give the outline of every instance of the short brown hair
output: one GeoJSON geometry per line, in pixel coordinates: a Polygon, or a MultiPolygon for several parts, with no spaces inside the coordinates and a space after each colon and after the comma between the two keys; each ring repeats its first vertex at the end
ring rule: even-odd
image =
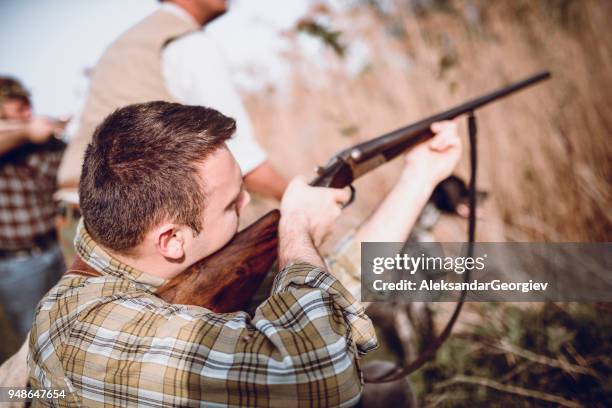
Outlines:
{"type": "Polygon", "coordinates": [[[95,241],[105,247],[118,252],[129,253],[131,249],[140,244],[149,230],[165,220],[189,226],[196,234],[202,229],[201,216],[205,203],[205,198],[200,188],[202,181],[197,173],[196,165],[202,162],[232,136],[236,127],[234,120],[210,108],[157,101],[147,103],[130,105],[115,111],[98,126],[86,151],[79,188],[80,204],[86,228],[95,241]]]}
{"type": "Polygon", "coordinates": [[[11,77],[5,76],[0,76],[0,104],[9,99],[19,99],[24,101],[29,104],[30,102],[30,94],[28,90],[16,79],[11,77]]]}

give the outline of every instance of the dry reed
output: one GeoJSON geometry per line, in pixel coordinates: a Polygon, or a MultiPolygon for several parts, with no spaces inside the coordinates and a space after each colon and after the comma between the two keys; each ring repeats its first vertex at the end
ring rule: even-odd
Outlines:
{"type": "MultiPolygon", "coordinates": [[[[324,69],[301,53],[298,43],[287,57],[293,68],[293,77],[288,89],[269,88],[266,92],[248,95],[247,100],[260,141],[270,153],[271,160],[285,175],[310,174],[313,166],[322,163],[337,150],[411,122],[542,69],[551,69],[554,80],[483,109],[479,116],[480,186],[488,190],[491,198],[479,230],[479,240],[550,241],[604,241],[610,239],[612,216],[610,209],[612,170],[612,33],[607,16],[612,15],[612,3],[604,1],[531,1],[493,2],[468,0],[452,2],[419,2],[434,4],[428,9],[402,7],[392,14],[376,13],[371,6],[357,6],[342,13],[332,13],[325,7],[314,7],[312,18],[317,20],[322,14],[344,32],[341,38],[347,45],[363,40],[370,48],[370,60],[357,76],[348,75],[343,60],[330,50],[320,56],[326,61],[324,69]]],[[[359,196],[356,204],[344,214],[344,227],[355,226],[371,211],[393,184],[402,161],[397,161],[356,182],[359,196]]],[[[445,219],[436,232],[440,240],[464,240],[464,224],[445,219]]],[[[467,157],[458,170],[459,174],[467,176],[467,157]]]]}

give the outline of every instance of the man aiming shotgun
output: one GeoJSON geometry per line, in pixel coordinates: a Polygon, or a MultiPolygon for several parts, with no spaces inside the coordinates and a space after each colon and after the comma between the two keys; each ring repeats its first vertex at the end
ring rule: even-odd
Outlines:
{"type": "MultiPolygon", "coordinates": [[[[251,296],[260,285],[277,256],[277,247],[278,210],[267,214],[258,221],[236,235],[224,248],[194,265],[185,273],[170,280],[155,293],[170,302],[200,305],[219,312],[244,310],[251,296]]],[[[309,184],[315,186],[339,188],[350,187],[352,195],[347,205],[354,199],[355,190],[352,186],[353,181],[429,139],[434,136],[436,122],[447,121],[468,114],[468,125],[470,144],[471,180],[466,192],[470,203],[468,218],[469,241],[474,241],[476,200],[477,193],[475,184],[476,164],[476,122],[475,111],[483,106],[533,85],[550,77],[550,73],[546,71],[531,76],[523,80],[476,98],[450,109],[388,133],[347,148],[334,155],[325,166],[317,168],[317,176],[309,184]]],[[[448,327],[452,327],[452,318],[448,327]]]]}
{"type": "MultiPolygon", "coordinates": [[[[335,277],[345,272],[331,254],[329,269],[316,248],[332,227],[349,195],[345,190],[309,186],[300,176],[291,182],[282,200],[278,230],[279,271],[269,297],[250,316],[244,312],[218,314],[204,307],[170,304],[156,295],[154,291],[204,257],[224,246],[236,232],[240,212],[248,202],[238,165],[224,143],[235,131],[234,121],[211,109],[160,102],[127,106],[108,116],[96,131],[86,153],[80,185],[83,219],[75,245],[81,259],[40,303],[30,340],[30,378],[32,386],[68,389],[67,401],[85,406],[122,405],[135,402],[187,406],[203,403],[239,406],[349,406],[359,402],[362,386],[358,357],[376,346],[376,336],[362,306],[335,277]]],[[[433,124],[434,138],[408,151],[401,178],[378,210],[357,233],[357,240],[404,240],[435,185],[450,174],[460,158],[460,144],[454,122],[433,124]]]]}
{"type": "MultiPolygon", "coordinates": [[[[231,405],[349,405],[357,401],[360,390],[356,357],[376,343],[370,324],[359,305],[337,278],[353,289],[359,286],[359,260],[346,259],[347,248],[369,240],[404,240],[407,232],[430,193],[423,194],[449,173],[460,155],[455,126],[450,122],[434,125],[435,121],[457,117],[549,77],[549,73],[542,73],[375,139],[350,148],[335,155],[311,184],[341,187],[409,148],[403,173],[392,192],[357,233],[357,238],[327,257],[324,265],[312,242],[322,238],[348,195],[331,190],[308,187],[302,180],[294,180],[281,208],[281,222],[270,216],[234,236],[229,243],[209,257],[201,253],[194,257],[195,247],[212,251],[235,233],[236,218],[248,198],[241,192],[238,179],[228,179],[232,162],[222,142],[230,136],[233,125],[224,116],[208,109],[159,103],[129,106],[112,115],[96,132],[87,163],[91,167],[88,197],[95,197],[94,225],[97,211],[115,211],[109,222],[123,223],[117,231],[134,232],[133,225],[154,224],[141,238],[117,242],[108,248],[91,238],[86,215],[76,246],[85,262],[78,263],[41,304],[31,339],[31,379],[33,386],[66,384],[73,402],[85,391],[90,403],[122,404],[125,400],[136,401],[143,395],[191,406],[206,386],[207,396],[231,405]],[[224,275],[237,275],[229,281],[247,280],[253,258],[244,257],[246,265],[231,264],[221,271],[205,267],[222,265],[218,259],[235,260],[231,255],[253,250],[247,244],[255,229],[264,232],[257,237],[260,241],[280,237],[279,253],[283,269],[277,277],[273,291],[251,318],[244,313],[214,314],[206,292],[225,293],[218,281],[224,275]],[[176,156],[186,145],[168,143],[170,133],[192,141],[217,135],[217,144],[207,145],[205,155],[198,155],[192,143],[186,156],[190,171],[175,179],[161,177],[160,169],[177,169],[176,156]],[[185,214],[194,214],[194,205],[175,207],[165,214],[162,197],[174,200],[188,184],[207,198],[198,221],[186,224],[185,214]],[[338,340],[339,353],[312,353],[332,332],[338,340]],[[121,144],[110,143],[118,116],[122,117],[119,133],[126,132],[127,156],[121,144]],[[128,197],[129,186],[150,187],[155,189],[134,195],[130,206],[116,199],[128,197]],[[133,268],[150,266],[154,272],[167,261],[170,279],[133,268]],[[223,226],[224,240],[214,233],[206,244],[200,234],[210,234],[211,225],[223,226]],[[228,126],[205,122],[190,125],[192,116],[217,118],[228,126]],[[222,191],[233,198],[227,206],[213,206],[222,191]],[[306,260],[314,263],[295,270],[286,247],[297,262],[306,260]],[[108,190],[106,176],[119,177],[119,184],[108,190]],[[179,234],[170,234],[158,225],[175,225],[179,234]],[[168,394],[157,391],[162,384],[175,384],[168,394]],[[306,301],[305,295],[326,300],[323,305],[306,301]],[[183,305],[170,304],[179,292],[184,298],[183,305]],[[158,138],[142,140],[142,131],[153,132],[158,138]],[[162,161],[149,160],[157,153],[165,152],[162,161]],[[234,195],[217,187],[233,185],[234,195]],[[206,257],[181,272],[194,258],[206,257]],[[324,361],[334,361],[334,369],[326,368],[324,361]],[[175,114],[154,112],[165,107],[175,114]],[[216,221],[221,207],[228,212],[216,221]],[[225,174],[228,183],[214,179],[225,174]],[[208,276],[212,286],[197,276],[208,276]],[[128,373],[126,379],[114,373],[128,373]],[[169,291],[160,291],[174,282],[169,291]],[[286,373],[282,380],[274,374],[286,373]],[[252,345],[249,349],[239,338],[252,345]],[[210,176],[215,183],[205,183],[210,176]],[[265,223],[265,230],[255,226],[265,223]]],[[[429,358],[448,335],[461,305],[435,342],[417,360],[392,375],[410,372],[429,358]]],[[[9,368],[22,365],[26,347],[10,360],[9,368]]],[[[7,364],[0,369],[0,385],[25,385],[25,381],[3,381],[7,364]]],[[[276,258],[276,244],[267,246],[263,258],[276,258]]],[[[105,239],[116,237],[98,225],[105,239]]],[[[362,402],[371,401],[367,386],[362,402]]],[[[222,306],[237,309],[231,302],[222,306]]]]}

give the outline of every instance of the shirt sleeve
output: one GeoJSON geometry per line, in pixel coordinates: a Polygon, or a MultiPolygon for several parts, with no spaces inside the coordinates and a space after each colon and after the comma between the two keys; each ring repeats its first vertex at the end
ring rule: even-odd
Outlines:
{"type": "Polygon", "coordinates": [[[358,362],[358,356],[376,347],[377,343],[373,327],[363,308],[337,280],[327,272],[308,264],[299,263],[286,268],[277,275],[270,298],[257,308],[253,318],[243,312],[225,315],[198,312],[192,317],[196,320],[179,330],[189,336],[189,342],[182,344],[187,346],[171,355],[182,356],[182,362],[176,362],[176,367],[189,366],[200,374],[198,378],[190,376],[191,382],[183,385],[192,389],[206,389],[207,401],[210,397],[213,402],[239,406],[351,406],[359,400],[362,389],[362,380],[358,362]],[[192,368],[190,363],[198,360],[202,364],[192,368]]]}
{"type": "Polygon", "coordinates": [[[247,174],[266,160],[266,154],[255,139],[251,122],[242,100],[235,87],[224,59],[219,50],[204,32],[195,32],[187,35],[169,43],[162,51],[162,71],[169,92],[181,103],[211,107],[236,120],[237,126],[236,134],[227,144],[240,166],[243,174],[247,174]]]}
{"type": "MultiPolygon", "coordinates": [[[[361,242],[356,239],[357,229],[352,229],[341,239],[331,252],[323,254],[325,261],[328,266],[329,270],[351,294],[355,299],[361,299],[361,242]]],[[[366,303],[361,303],[366,307],[366,303]]]]}

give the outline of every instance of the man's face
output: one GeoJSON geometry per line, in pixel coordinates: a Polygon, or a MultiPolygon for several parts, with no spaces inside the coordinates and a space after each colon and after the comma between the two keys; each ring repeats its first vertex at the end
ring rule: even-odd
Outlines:
{"type": "Polygon", "coordinates": [[[30,104],[27,100],[16,98],[6,99],[1,105],[0,108],[0,115],[3,119],[14,120],[27,121],[32,118],[32,109],[30,104]]]}
{"type": "Polygon", "coordinates": [[[238,228],[240,212],[248,203],[250,198],[249,194],[245,191],[241,171],[233,156],[227,148],[223,147],[218,149],[202,164],[198,166],[200,176],[203,181],[203,188],[206,199],[205,209],[202,214],[203,220],[203,230],[185,246],[186,258],[194,262],[214,252],[224,246],[235,234],[238,228]]]}

